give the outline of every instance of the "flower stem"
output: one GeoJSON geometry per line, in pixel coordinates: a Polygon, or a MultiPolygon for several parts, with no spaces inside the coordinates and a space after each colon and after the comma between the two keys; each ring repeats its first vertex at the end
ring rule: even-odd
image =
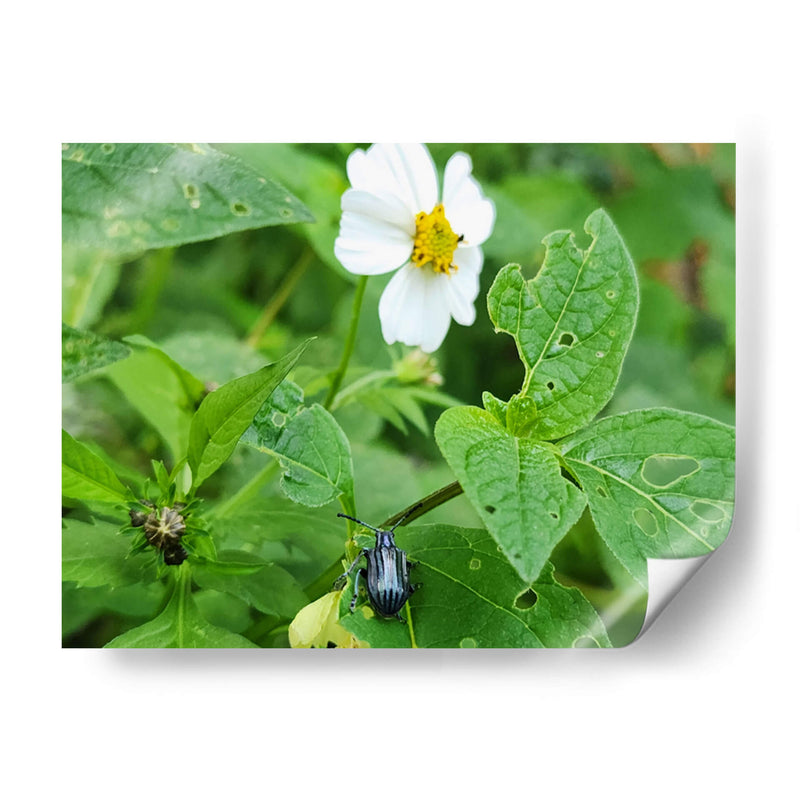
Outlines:
{"type": "Polygon", "coordinates": [[[315,252],[307,245],[299,258],[290,269],[275,293],[265,306],[259,318],[251,328],[246,340],[247,344],[253,347],[257,347],[261,339],[290,295],[295,286],[313,260],[315,252]]]}
{"type": "Polygon", "coordinates": [[[357,285],[353,302],[350,326],[339,366],[333,378],[324,406],[328,410],[335,399],[345,374],[354,347],[361,307],[365,291],[368,276],[361,276],[357,285]]]}
{"type": "Polygon", "coordinates": [[[177,611],[177,647],[181,648],[184,647],[184,635],[186,612],[187,605],[191,591],[191,568],[188,562],[184,561],[178,568],[176,579],[175,591],[178,600],[177,611]]]}

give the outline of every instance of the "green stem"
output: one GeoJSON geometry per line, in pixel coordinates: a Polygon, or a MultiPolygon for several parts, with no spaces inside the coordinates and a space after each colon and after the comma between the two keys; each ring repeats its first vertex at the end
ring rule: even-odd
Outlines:
{"type": "Polygon", "coordinates": [[[382,529],[389,529],[402,518],[405,514],[409,514],[402,524],[403,526],[411,522],[442,504],[458,496],[463,493],[463,489],[460,483],[456,481],[443,487],[427,496],[420,501],[411,505],[387,519],[381,526],[382,529]],[[420,507],[412,513],[408,513],[416,506],[420,507]]]}
{"type": "Polygon", "coordinates": [[[251,328],[246,340],[247,344],[253,347],[257,347],[261,339],[290,295],[295,286],[312,262],[314,257],[314,251],[307,246],[298,259],[285,276],[282,282],[273,296],[265,306],[259,318],[251,328]]]}
{"type": "Polygon", "coordinates": [[[357,285],[352,308],[350,326],[339,366],[334,376],[324,405],[329,410],[335,399],[347,369],[350,358],[354,347],[361,307],[365,291],[368,276],[361,276],[357,285]]]}
{"type": "Polygon", "coordinates": [[[177,636],[178,634],[177,646],[180,648],[184,647],[184,622],[186,615],[186,609],[191,591],[191,568],[187,560],[179,566],[176,577],[176,584],[175,591],[178,597],[177,614],[177,636]]]}
{"type": "Polygon", "coordinates": [[[524,379],[523,384],[519,393],[520,396],[526,396],[528,393],[530,385],[534,372],[527,365],[523,358],[523,362],[525,365],[525,375],[524,379]]]}
{"type": "Polygon", "coordinates": [[[273,460],[266,464],[263,468],[232,496],[212,509],[209,513],[209,518],[223,518],[229,515],[237,508],[257,495],[261,488],[272,480],[279,468],[277,461],[273,460]]]}

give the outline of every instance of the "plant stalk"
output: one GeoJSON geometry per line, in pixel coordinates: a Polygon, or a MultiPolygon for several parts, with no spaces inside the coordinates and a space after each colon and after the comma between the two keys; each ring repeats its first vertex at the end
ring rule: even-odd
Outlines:
{"type": "Polygon", "coordinates": [[[275,293],[266,305],[258,319],[251,328],[246,340],[247,344],[256,348],[264,334],[272,323],[294,288],[314,259],[314,251],[307,245],[299,258],[290,269],[275,293]]]}
{"type": "Polygon", "coordinates": [[[381,529],[389,529],[396,523],[408,512],[408,517],[403,521],[401,527],[411,522],[442,504],[458,496],[464,492],[460,482],[456,481],[437,490],[416,503],[409,506],[405,509],[395,514],[382,523],[381,529]],[[409,513],[416,506],[420,506],[416,511],[409,513]]]}
{"type": "Polygon", "coordinates": [[[353,302],[350,326],[339,366],[333,377],[327,397],[324,404],[325,408],[329,410],[335,399],[347,369],[354,346],[362,304],[368,276],[361,276],[357,285],[353,302]]]}

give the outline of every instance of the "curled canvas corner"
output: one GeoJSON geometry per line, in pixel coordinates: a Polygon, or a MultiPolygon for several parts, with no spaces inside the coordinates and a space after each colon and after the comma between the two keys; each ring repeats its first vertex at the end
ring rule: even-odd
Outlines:
{"type": "Polygon", "coordinates": [[[677,559],[647,559],[648,565],[648,596],[646,612],[643,624],[634,641],[639,640],[647,630],[680,590],[699,569],[712,554],[710,553],[703,556],[677,559]]]}

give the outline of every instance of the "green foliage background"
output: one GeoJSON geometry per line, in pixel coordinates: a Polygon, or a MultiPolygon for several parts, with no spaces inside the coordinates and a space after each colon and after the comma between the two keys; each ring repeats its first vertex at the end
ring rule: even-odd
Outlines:
{"type": "MultiPolygon", "coordinates": [[[[99,501],[124,496],[114,475],[138,492],[154,458],[170,465],[192,440],[191,417],[207,390],[276,362],[313,336],[292,376],[297,392],[287,389],[285,413],[304,430],[324,429],[324,376],[337,362],[347,328],[356,278],[346,273],[333,257],[347,157],[356,144],[222,144],[211,147],[214,163],[234,155],[243,165],[236,197],[221,191],[208,219],[224,219],[211,239],[197,241],[194,230],[175,240],[175,207],[193,200],[198,185],[191,148],[177,148],[164,165],[164,188],[145,204],[132,190],[130,203],[107,207],[104,230],[86,223],[86,207],[65,208],[62,312],[68,346],[63,393],[64,446],[81,464],[96,463],[99,501]],[[94,345],[92,359],[80,358],[88,335],[94,345]],[[267,186],[264,207],[255,204],[256,188],[267,186]],[[293,416],[303,395],[309,407],[293,416]]],[[[505,399],[518,390],[524,374],[513,339],[494,332],[484,299],[500,267],[514,261],[528,280],[536,275],[545,254],[541,239],[554,230],[574,230],[581,248],[589,243],[582,225],[591,212],[602,206],[613,219],[636,264],[640,295],[638,321],[616,391],[600,417],[651,407],[673,407],[734,424],[735,282],[735,155],[733,145],[533,144],[429,144],[439,169],[457,149],[471,154],[475,175],[498,209],[495,231],[486,244],[476,324],[466,329],[454,323],[435,361],[445,395],[458,404],[480,405],[484,390],[505,399]]],[[[265,429],[245,437],[227,461],[204,476],[203,496],[221,504],[250,482],[248,501],[234,524],[220,517],[213,531],[226,548],[249,551],[272,571],[273,595],[259,593],[260,583],[242,574],[237,592],[222,591],[213,576],[197,574],[189,608],[198,618],[197,641],[215,626],[261,646],[286,646],[286,619],[331,587],[324,571],[343,553],[344,531],[331,501],[342,481],[353,481],[360,517],[375,524],[454,479],[430,432],[448,400],[425,398],[434,388],[415,383],[418,396],[388,384],[347,396],[347,385],[373,369],[392,371],[410,348],[384,345],[376,306],[390,275],[368,281],[355,352],[340,400],[331,412],[351,441],[354,475],[343,477],[336,463],[299,473],[287,437],[265,429]],[[292,496],[321,498],[319,508],[294,505],[292,496]],[[264,452],[277,457],[274,474],[263,476],[264,452]]],[[[105,578],[102,554],[119,546],[111,536],[125,520],[109,506],[102,516],[69,502],[64,513],[69,542],[64,551],[63,636],[66,647],[96,647],[166,613],[163,589],[132,567],[124,577],[105,578]],[[91,573],[69,567],[96,561],[91,573]],[[109,536],[92,539],[99,526],[109,536]]],[[[562,585],[578,587],[600,612],[613,644],[626,644],[640,629],[646,594],[599,537],[587,510],[551,556],[553,574],[562,585]]],[[[425,523],[462,526],[478,539],[481,520],[463,495],[426,515],[425,523]]],[[[65,180],[81,160],[103,157],[105,145],[90,145],[78,160],[65,149],[65,180]]]]}

